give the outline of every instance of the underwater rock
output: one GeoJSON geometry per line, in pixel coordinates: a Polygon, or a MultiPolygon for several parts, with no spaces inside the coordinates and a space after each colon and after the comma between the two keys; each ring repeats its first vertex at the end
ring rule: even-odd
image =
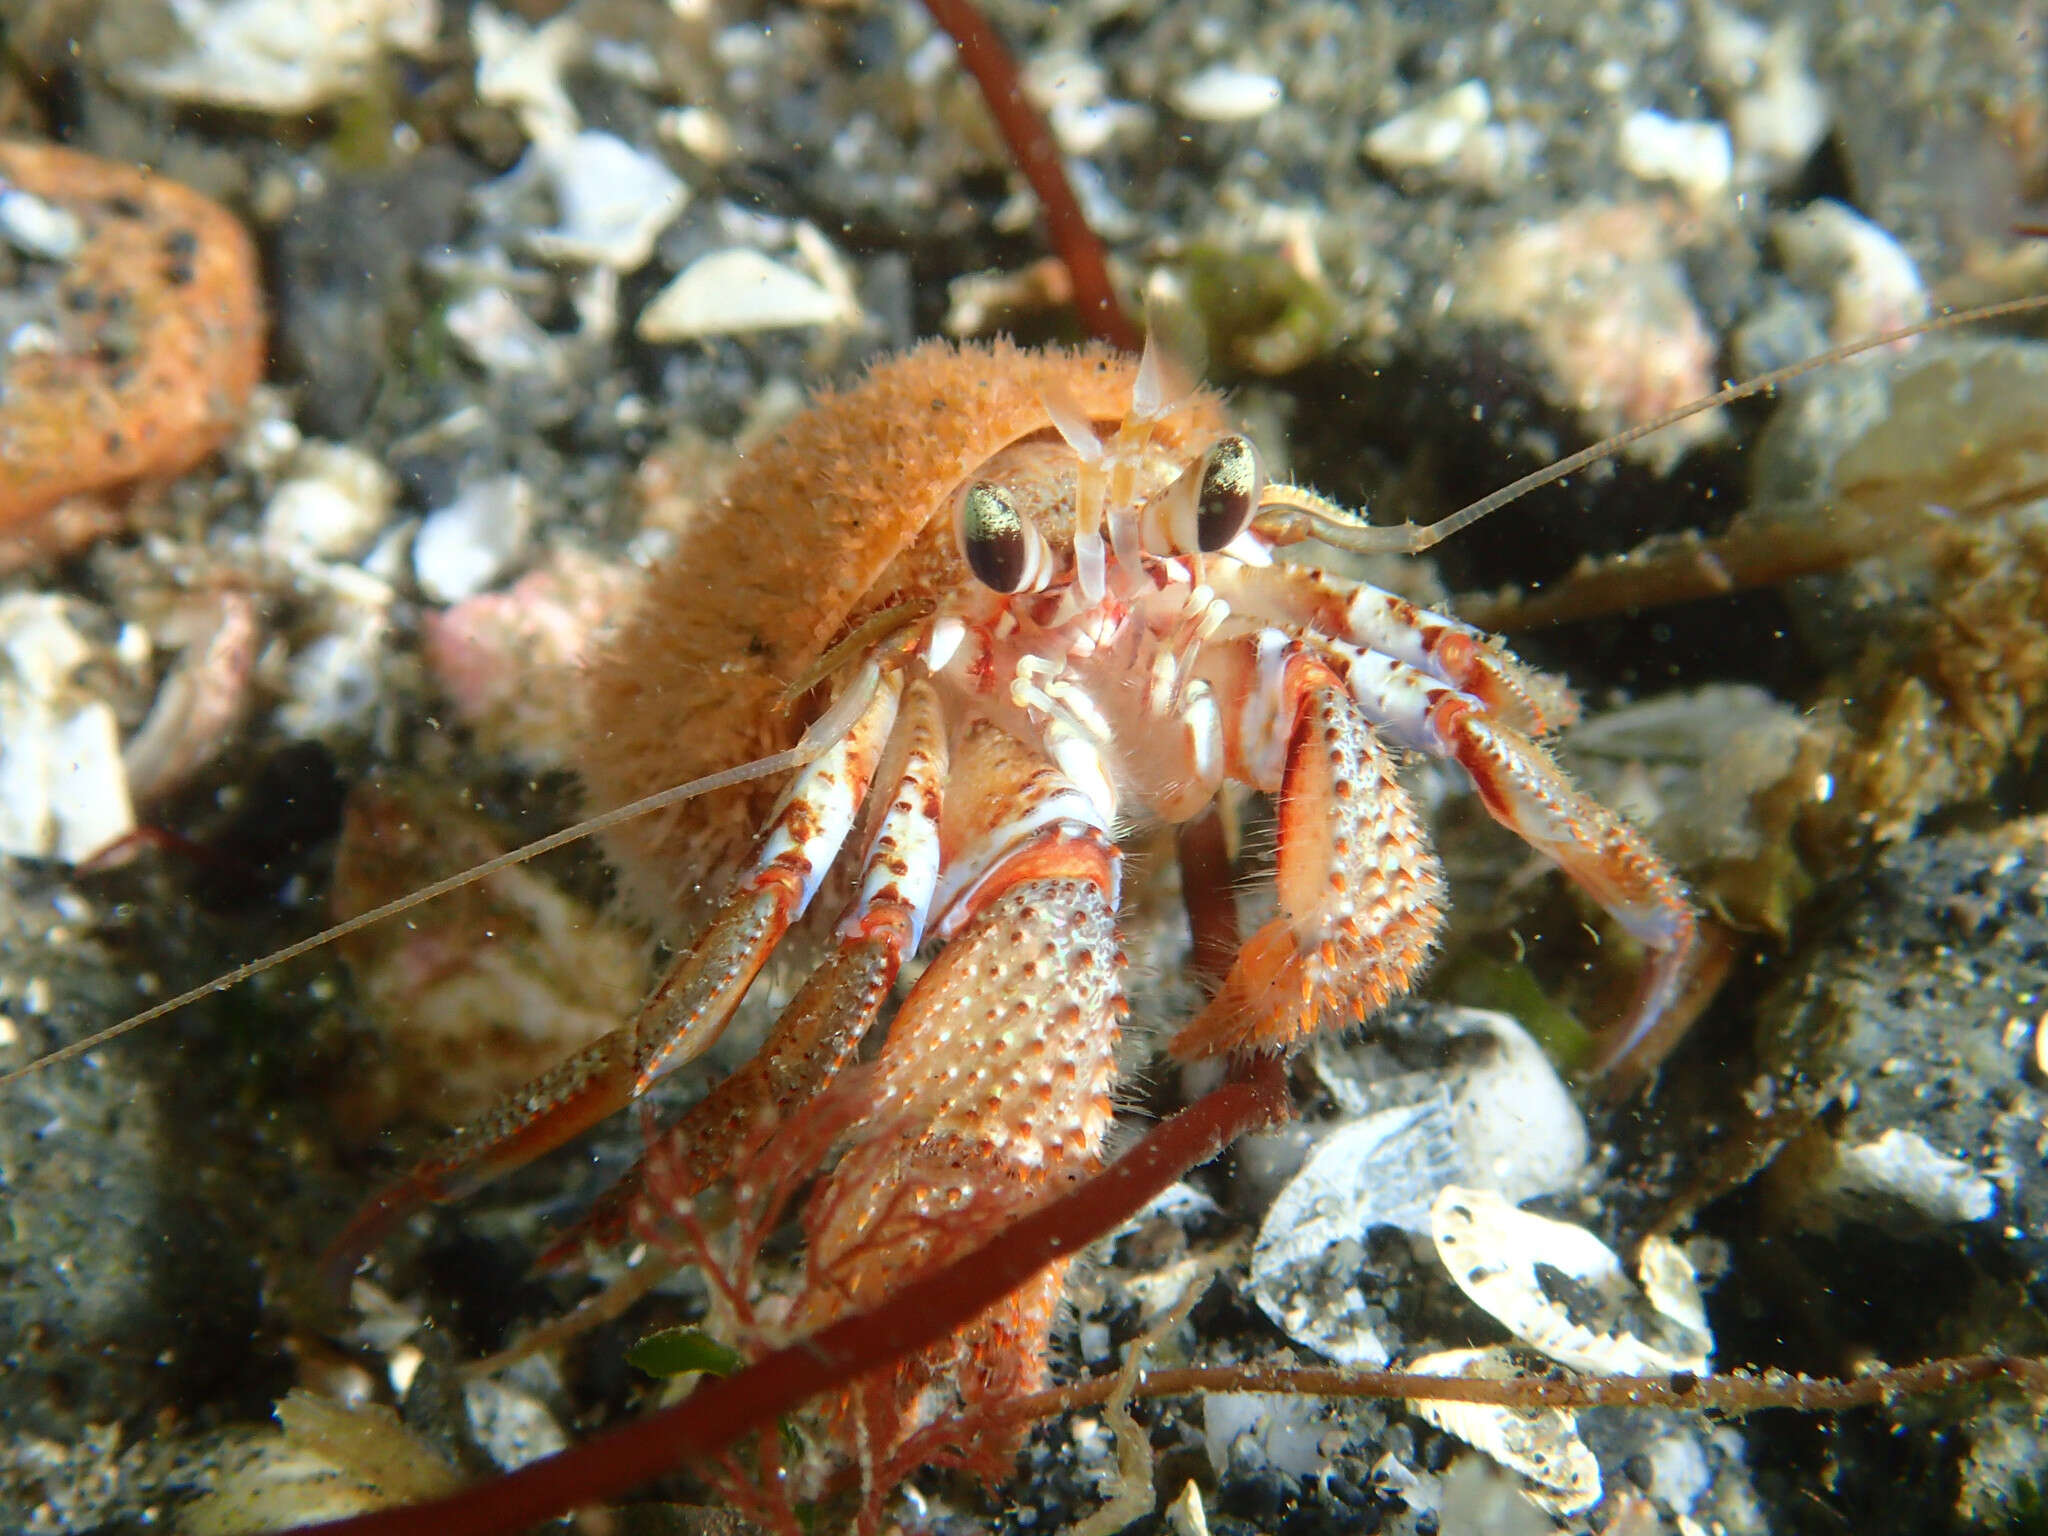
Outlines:
{"type": "Polygon", "coordinates": [[[0,295],[9,319],[0,367],[0,534],[20,548],[0,547],[0,568],[57,551],[70,541],[39,523],[61,501],[144,479],[168,479],[186,472],[232,436],[264,365],[262,293],[256,253],[240,223],[221,206],[165,176],[49,144],[0,141],[0,187],[34,198],[42,212],[44,254],[24,262],[0,295]],[[67,216],[79,229],[74,241],[55,231],[67,216]]]}
{"type": "Polygon", "coordinates": [[[2048,992],[2048,819],[2031,818],[1986,833],[1955,832],[1886,849],[1870,869],[1858,900],[1811,943],[1805,961],[1767,1005],[1759,1045],[1766,1073],[1746,1098],[1799,1137],[1769,1176],[1773,1210],[1792,1227],[1828,1231],[1845,1222],[1959,1242],[1972,1227],[1997,1240],[2026,1271],[2038,1294],[2048,1294],[2048,1178],[2039,1151],[2048,1093],[2034,1066],[2035,1041],[2048,992]]]}
{"type": "MultiPolygon", "coordinates": [[[[1476,250],[1466,260],[1453,298],[1453,313],[1472,322],[1516,328],[1526,336],[1557,404],[1578,413],[1587,431],[1602,436],[1650,419],[1713,391],[1718,342],[1691,295],[1679,256],[1680,218],[1653,202],[1582,206],[1554,220],[1516,227],[1476,250]]],[[[1633,444],[1626,451],[1663,474],[1691,449],[1726,434],[1725,414],[1715,409],[1633,444]]]]}

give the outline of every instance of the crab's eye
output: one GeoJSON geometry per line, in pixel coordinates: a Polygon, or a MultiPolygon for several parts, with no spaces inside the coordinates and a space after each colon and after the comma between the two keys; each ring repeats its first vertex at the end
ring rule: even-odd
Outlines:
{"type": "Polygon", "coordinates": [[[1261,476],[1255,452],[1246,438],[1233,435],[1218,441],[1209,451],[1204,462],[1196,503],[1197,548],[1205,554],[1223,550],[1248,526],[1257,508],[1261,476]]]}
{"type": "Polygon", "coordinates": [[[1021,591],[1033,573],[1034,531],[1002,488],[988,482],[975,482],[964,491],[959,514],[959,532],[962,554],[975,577],[991,589],[1005,594],[1021,591]]]}

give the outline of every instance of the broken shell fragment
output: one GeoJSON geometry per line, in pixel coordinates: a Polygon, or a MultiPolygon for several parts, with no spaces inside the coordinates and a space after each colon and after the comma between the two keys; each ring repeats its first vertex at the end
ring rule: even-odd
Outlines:
{"type": "Polygon", "coordinates": [[[15,593],[0,601],[0,855],[78,862],[134,830],[134,821],[114,709],[78,679],[94,655],[92,644],[74,627],[65,599],[46,594],[15,593]]]}
{"type": "Polygon", "coordinates": [[[413,548],[414,573],[423,592],[435,601],[452,605],[492,588],[523,560],[535,517],[531,484],[520,474],[508,474],[465,485],[452,502],[433,511],[422,524],[413,548]]]}
{"type": "Polygon", "coordinates": [[[1522,1199],[1564,1191],[1578,1180],[1590,1152],[1583,1118],[1542,1049],[1506,1014],[1444,1007],[1422,1011],[1402,1032],[1407,1063],[1438,1053],[1443,1064],[1389,1075],[1386,1047],[1320,1039],[1310,1055],[1316,1073],[1349,1120],[1317,1131],[1306,1158],[1274,1197],[1253,1251],[1251,1291],[1260,1308],[1292,1338],[1343,1364],[1384,1366],[1401,1341],[1387,1319],[1409,1270],[1407,1247],[1376,1246],[1375,1229],[1394,1228],[1418,1238],[1429,1236],[1431,1203],[1447,1185],[1484,1184],[1522,1199]]]}
{"type": "Polygon", "coordinates": [[[590,130],[536,143],[505,180],[523,185],[531,179],[544,179],[552,189],[560,220],[556,229],[531,231],[526,238],[527,247],[543,259],[575,265],[601,266],[622,274],[637,271],[650,257],[656,239],[688,203],[689,189],[663,162],[605,131],[590,130]]]}
{"type": "MultiPolygon", "coordinates": [[[[1599,1463],[1578,1434],[1576,1415],[1569,1410],[1552,1408],[1519,1409],[1490,1404],[1411,1399],[1415,1413],[1529,1480],[1528,1497],[1547,1512],[1562,1518],[1591,1508],[1602,1497],[1599,1463]]],[[[1449,1350],[1421,1357],[1407,1366],[1412,1373],[1489,1380],[1510,1380],[1522,1375],[1505,1347],[1449,1350]]]]}
{"type": "Polygon", "coordinates": [[[1521,1341],[1563,1364],[1598,1374],[1647,1375],[1707,1373],[1712,1343],[1690,1267],[1681,1252],[1665,1238],[1647,1239],[1641,1261],[1646,1283],[1641,1291],[1627,1279],[1614,1252],[1585,1229],[1518,1210],[1495,1192],[1448,1186],[1430,1209],[1432,1229],[1439,1255],[1459,1288],[1521,1341]]]}
{"type": "Polygon", "coordinates": [[[157,644],[183,651],[161,685],[149,713],[124,748],[123,759],[131,797],[142,804],[160,800],[185,787],[232,743],[251,705],[251,682],[265,630],[256,604],[248,594],[233,589],[191,597],[179,605],[158,628],[157,644]]]}
{"type": "MultiPolygon", "coordinates": [[[[440,23],[437,0],[326,0],[315,6],[299,0],[168,0],[169,18],[183,31],[183,50],[161,59],[126,58],[115,65],[117,75],[134,88],[168,99],[279,114],[310,111],[372,89],[378,67],[388,52],[422,55],[433,48],[440,23]]],[[[152,29],[138,25],[133,33],[144,36],[152,29]]]]}
{"type": "Polygon", "coordinates": [[[1376,1298],[1365,1245],[1373,1228],[1387,1226],[1422,1231],[1434,1193],[1457,1175],[1460,1166],[1448,1096],[1441,1087],[1420,1102],[1384,1109],[1345,1124],[1324,1139],[1274,1201],[1255,1244],[1251,1263],[1252,1295],[1260,1307],[1287,1335],[1344,1364],[1381,1369],[1392,1354],[1383,1330],[1387,1307],[1376,1298]]]}
{"type": "Polygon", "coordinates": [[[1663,182],[1678,187],[1695,205],[1705,205],[1727,192],[1733,179],[1734,153],[1729,128],[1715,121],[1675,119],[1649,109],[1632,113],[1620,126],[1619,159],[1627,171],[1646,182],[1663,182]]]}
{"type": "Polygon", "coordinates": [[[642,310],[635,332],[645,342],[664,343],[810,326],[849,326],[861,319],[859,306],[813,278],[750,248],[734,248],[703,257],[682,271],[642,310]]]}
{"type": "Polygon", "coordinates": [[[432,1444],[404,1425],[392,1410],[378,1405],[345,1407],[298,1388],[275,1406],[279,1430],[245,1438],[220,1457],[207,1493],[181,1511],[181,1528],[197,1536],[229,1536],[326,1521],[446,1494],[461,1482],[461,1473],[432,1444]]]}
{"type": "Polygon", "coordinates": [[[1382,123],[1365,137],[1364,148],[1368,157],[1392,170],[1434,170],[1454,160],[1466,151],[1474,136],[1483,130],[1492,117],[1491,96],[1483,80],[1469,80],[1382,123]]]}
{"type": "Polygon", "coordinates": [[[1827,291],[1833,307],[1829,339],[1837,344],[1895,329],[1926,317],[1931,301],[1916,263],[1903,246],[1886,230],[1834,199],[1818,198],[1795,212],[1781,215],[1772,222],[1772,233],[1787,272],[1805,288],[1827,291]]]}

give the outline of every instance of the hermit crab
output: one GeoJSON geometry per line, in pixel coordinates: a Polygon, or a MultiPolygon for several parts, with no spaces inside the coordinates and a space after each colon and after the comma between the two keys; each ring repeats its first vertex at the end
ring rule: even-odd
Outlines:
{"type": "MultiPolygon", "coordinates": [[[[820,400],[742,468],[717,509],[688,530],[590,675],[582,770],[594,800],[610,807],[747,762],[804,759],[786,785],[729,783],[610,833],[626,885],[646,905],[706,914],[638,1015],[466,1128],[358,1217],[333,1250],[338,1278],[404,1213],[559,1145],[710,1047],[777,949],[806,934],[818,955],[758,1055],[665,1133],[646,1176],[627,1180],[592,1218],[598,1232],[658,1225],[716,1195],[728,1228],[764,1232],[800,1181],[829,1166],[805,1205],[805,1280],[766,1336],[800,1337],[885,1299],[1097,1168],[1111,1123],[1122,990],[1120,840],[1136,825],[1193,819],[1232,781],[1276,800],[1278,913],[1240,947],[1212,999],[1169,1043],[1180,1059],[1284,1052],[1315,1030],[1366,1016],[1411,987],[1443,922],[1444,882],[1396,759],[1425,752],[1461,767],[1491,813],[1583,886],[1649,953],[1638,1001],[1614,1039],[1640,1037],[1684,991],[1696,920],[1672,873],[1627,823],[1577,790],[1538,741],[1573,715],[1570,692],[1479,631],[1382,590],[1274,557],[1306,534],[1361,548],[1402,535],[1368,528],[1305,489],[1272,482],[1216,395],[1178,384],[1164,356],[932,343],[879,365],[856,387],[820,400]],[[932,953],[868,1063],[853,1060],[919,950],[932,953]]],[[[848,1440],[880,1455],[943,1410],[1028,1392],[1038,1383],[1063,1265],[1054,1265],[952,1338],[861,1383],[837,1412],[848,1440]]]]}

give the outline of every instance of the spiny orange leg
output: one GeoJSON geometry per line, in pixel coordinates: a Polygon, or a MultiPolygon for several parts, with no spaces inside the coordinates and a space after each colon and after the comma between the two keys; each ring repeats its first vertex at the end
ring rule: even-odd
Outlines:
{"type": "Polygon", "coordinates": [[[872,701],[838,742],[801,771],[769,824],[754,860],[696,942],[679,957],[632,1022],[576,1053],[446,1139],[408,1174],[361,1209],[325,1254],[322,1266],[332,1288],[340,1293],[361,1262],[403,1218],[420,1208],[460,1196],[560,1145],[640,1096],[657,1077],[700,1054],[716,1041],[771,951],[811,900],[849,832],[894,722],[902,683],[890,675],[877,681],[872,701]]]}
{"type": "Polygon", "coordinates": [[[1414,668],[1476,700],[1496,719],[1538,738],[1569,726],[1579,718],[1579,704],[1566,683],[1523,662],[1495,637],[1460,620],[1433,611],[1367,583],[1350,581],[1307,566],[1277,564],[1264,567],[1219,562],[1210,583],[1235,613],[1299,633],[1323,634],[1414,668]]]}
{"type": "MultiPolygon", "coordinates": [[[[975,1250],[1006,1224],[1094,1171],[1113,1112],[1110,1094],[1119,1021],[1125,1013],[1115,919],[1118,868],[1115,848],[1098,828],[1067,822],[1040,830],[973,889],[973,920],[923,974],[895,1021],[873,1077],[861,1086],[872,1095],[860,1133],[806,1210],[806,1287],[790,1326],[801,1335],[878,1304],[905,1283],[975,1250]]],[[[1043,1382],[1045,1344],[1060,1293],[1064,1264],[1047,1269],[942,1343],[858,1382],[840,1408],[866,1455],[879,1459],[937,1414],[1028,1394],[1043,1382]]]]}
{"type": "Polygon", "coordinates": [[[1603,1034],[1592,1070],[1601,1073],[1626,1060],[1652,1032],[1667,1037],[1676,1030],[1676,1019],[1707,1001],[1697,984],[1697,918],[1673,872],[1628,822],[1578,789],[1542,746],[1490,713],[1480,701],[1385,656],[1330,642],[1323,647],[1366,714],[1401,742],[1457,762],[1469,776],[1490,814],[1556,864],[1651,952],[1633,1008],[1624,1020],[1603,1034]]]}
{"type": "Polygon", "coordinates": [[[1361,1019],[1408,989],[1442,923],[1440,873],[1411,800],[1397,779],[1394,760],[1335,672],[1306,645],[1271,631],[1231,648],[1237,663],[1226,710],[1226,750],[1232,776],[1279,794],[1278,915],[1247,940],[1213,1000],[1175,1038],[1170,1049],[1184,1059],[1288,1047],[1318,1027],[1327,1012],[1361,1019]]]}
{"type": "MultiPolygon", "coordinates": [[[[857,889],[839,923],[835,947],[781,1014],[761,1049],[665,1131],[656,1156],[663,1165],[659,1206],[689,1199],[745,1164],[777,1125],[828,1087],[870,1030],[904,962],[921,940],[939,868],[939,822],[949,757],[941,706],[928,683],[908,686],[876,787],[889,786],[867,848],[857,889]]],[[[662,1212],[646,1205],[644,1165],[637,1166],[604,1194],[581,1223],[550,1246],[536,1263],[543,1268],[565,1261],[589,1241],[603,1246],[623,1241],[634,1225],[658,1230],[662,1212]]]]}
{"type": "Polygon", "coordinates": [[[1432,710],[1432,725],[1450,753],[1467,771],[1491,815],[1549,858],[1651,952],[1629,1015],[1603,1032],[1589,1070],[1600,1074],[1625,1061],[1652,1032],[1670,1029],[1669,1016],[1683,1004],[1704,1005],[1692,986],[1697,934],[1697,917],[1675,875],[1630,823],[1576,788],[1542,746],[1456,699],[1446,699],[1432,710]]]}

